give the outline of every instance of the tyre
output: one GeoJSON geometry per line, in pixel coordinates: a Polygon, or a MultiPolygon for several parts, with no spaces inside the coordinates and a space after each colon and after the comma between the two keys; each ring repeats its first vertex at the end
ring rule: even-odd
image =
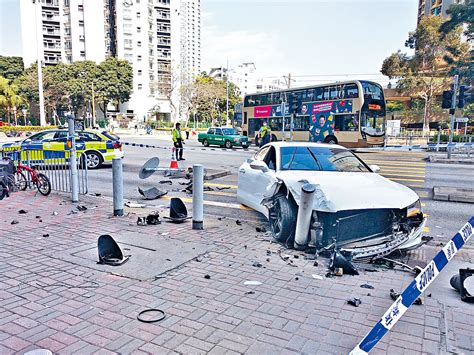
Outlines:
{"type": "Polygon", "coordinates": [[[255,144],[258,148],[259,146],[259,140],[257,135],[255,138],[255,144]]]}
{"type": "Polygon", "coordinates": [[[224,147],[228,149],[231,149],[232,147],[232,142],[231,142],[227,140],[228,141],[225,141],[224,147]]]}
{"type": "Polygon", "coordinates": [[[1,201],[4,197],[8,197],[8,188],[4,182],[2,181],[0,181],[0,199],[1,201]]]}
{"type": "Polygon", "coordinates": [[[14,176],[15,178],[15,184],[18,189],[22,191],[25,191],[28,185],[28,182],[25,176],[22,171],[17,171],[14,176]]]}
{"type": "Polygon", "coordinates": [[[276,142],[277,140],[277,139],[276,135],[272,134],[271,136],[271,140],[272,142],[276,142]]]}
{"type": "Polygon", "coordinates": [[[336,144],[338,143],[336,138],[333,136],[328,136],[324,141],[324,143],[331,144],[336,144]]]}
{"type": "Polygon", "coordinates": [[[295,203],[284,196],[280,196],[275,201],[273,206],[269,212],[269,217],[270,225],[274,239],[281,243],[285,244],[288,247],[292,247],[294,242],[295,233],[297,217],[297,207],[295,203]]]}
{"type": "Polygon", "coordinates": [[[85,152],[85,154],[87,158],[87,168],[90,169],[96,169],[100,167],[103,163],[103,159],[101,155],[99,153],[92,151],[87,151],[89,152],[85,152]]]}
{"type": "Polygon", "coordinates": [[[38,176],[38,180],[36,183],[37,188],[40,193],[44,196],[46,196],[50,194],[51,190],[51,184],[49,179],[46,175],[39,173],[38,176]]]}
{"type": "Polygon", "coordinates": [[[204,147],[209,147],[209,143],[207,139],[204,139],[202,144],[203,144],[204,147]]]}

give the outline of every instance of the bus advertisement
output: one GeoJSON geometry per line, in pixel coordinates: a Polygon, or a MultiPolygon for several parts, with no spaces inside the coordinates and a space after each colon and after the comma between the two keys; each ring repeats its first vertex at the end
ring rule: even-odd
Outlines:
{"type": "Polygon", "coordinates": [[[258,144],[258,132],[263,123],[267,121],[272,133],[272,140],[285,140],[335,143],[350,147],[362,147],[383,145],[384,141],[386,123],[385,112],[385,102],[382,87],[376,83],[364,81],[345,82],[262,93],[246,95],[244,99],[243,112],[242,132],[258,144]],[[291,108],[295,109],[295,114],[290,114],[291,108]]]}

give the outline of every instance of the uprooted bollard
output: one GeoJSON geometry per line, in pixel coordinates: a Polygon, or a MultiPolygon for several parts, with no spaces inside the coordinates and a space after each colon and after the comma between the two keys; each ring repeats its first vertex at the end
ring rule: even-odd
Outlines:
{"type": "Polygon", "coordinates": [[[203,165],[199,164],[195,164],[193,167],[193,219],[192,228],[198,230],[203,230],[203,204],[204,178],[204,170],[203,165]]]}
{"type": "Polygon", "coordinates": [[[295,234],[294,249],[301,250],[306,248],[308,244],[308,237],[313,207],[315,187],[314,185],[307,183],[302,186],[301,191],[301,198],[299,207],[298,211],[296,229],[295,234]]]}
{"type": "Polygon", "coordinates": [[[113,202],[114,216],[123,216],[124,214],[123,209],[124,211],[123,188],[123,173],[122,158],[113,158],[112,161],[113,185],[113,202]]]}

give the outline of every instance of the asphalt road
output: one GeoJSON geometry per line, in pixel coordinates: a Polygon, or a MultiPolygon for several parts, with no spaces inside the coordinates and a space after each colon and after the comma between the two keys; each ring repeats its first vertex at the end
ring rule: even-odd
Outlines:
{"type": "MultiPolygon", "coordinates": [[[[431,198],[433,186],[474,187],[474,165],[451,165],[427,163],[423,160],[425,152],[384,152],[357,153],[368,164],[377,164],[381,169],[380,174],[392,180],[410,187],[420,196],[425,211],[429,216],[429,222],[425,232],[441,236],[448,236],[457,230],[474,212],[473,204],[433,201],[431,198]]],[[[229,150],[216,147],[205,148],[196,141],[187,141],[185,148],[185,161],[180,163],[180,167],[187,167],[197,163],[202,164],[209,169],[224,169],[230,172],[229,176],[209,181],[205,183],[215,191],[205,191],[205,214],[254,221],[264,221],[259,214],[238,204],[236,199],[237,173],[240,164],[255,153],[256,148],[252,147],[246,151],[240,148],[229,150]]],[[[157,173],[145,180],[138,179],[138,172],[145,162],[152,157],[159,157],[162,167],[168,167],[171,159],[171,143],[168,139],[153,137],[131,137],[123,136],[122,142],[157,145],[163,148],[146,148],[124,145],[124,195],[126,199],[135,202],[142,202],[136,187],[149,188],[155,186],[169,191],[167,196],[180,196],[187,203],[191,203],[191,196],[179,191],[184,187],[178,183],[185,179],[172,179],[173,185],[160,184],[161,180],[170,180],[161,173],[157,173]]],[[[89,194],[99,193],[107,197],[112,197],[112,171],[109,165],[97,170],[89,172],[89,194]]],[[[168,204],[167,198],[147,202],[154,206],[163,206],[168,204]]]]}

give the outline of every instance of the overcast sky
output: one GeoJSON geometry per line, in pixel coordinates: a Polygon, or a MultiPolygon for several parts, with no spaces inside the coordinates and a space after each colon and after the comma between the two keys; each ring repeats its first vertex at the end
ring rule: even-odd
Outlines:
{"type": "MultiPolygon", "coordinates": [[[[201,0],[202,8],[202,70],[208,71],[211,67],[225,65],[228,59],[231,68],[243,62],[254,62],[261,76],[282,76],[291,72],[297,81],[295,85],[306,85],[310,82],[337,80],[355,77],[376,80],[386,85],[387,79],[379,74],[383,59],[398,49],[403,49],[409,31],[415,30],[418,0],[242,0],[201,0]],[[305,78],[301,75],[312,75],[305,78]]],[[[0,55],[22,55],[19,15],[19,0],[0,0],[0,55]]]]}

